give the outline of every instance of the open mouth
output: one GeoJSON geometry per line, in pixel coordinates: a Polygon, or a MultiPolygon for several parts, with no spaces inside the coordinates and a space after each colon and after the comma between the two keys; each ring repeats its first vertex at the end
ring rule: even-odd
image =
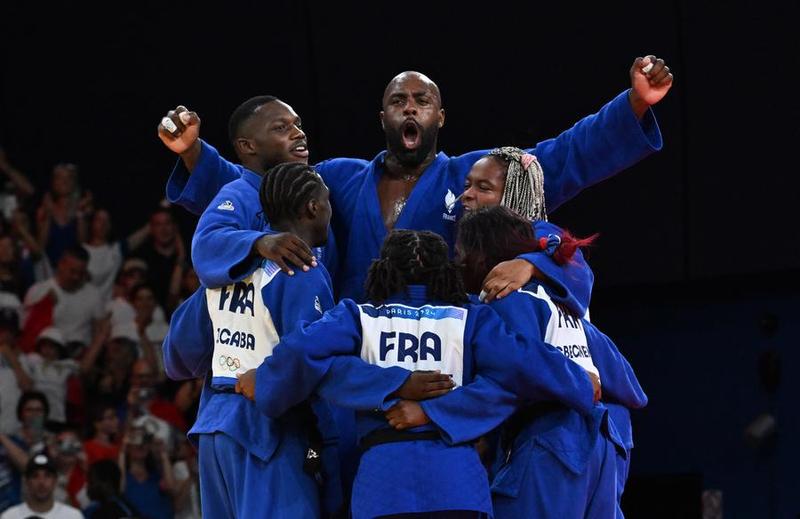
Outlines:
{"type": "Polygon", "coordinates": [[[421,131],[418,125],[412,120],[407,120],[402,127],[402,140],[405,148],[411,150],[418,148],[421,142],[421,131]]]}
{"type": "Polygon", "coordinates": [[[294,146],[291,150],[291,152],[294,156],[302,158],[308,158],[309,152],[306,144],[305,143],[294,146]]]}

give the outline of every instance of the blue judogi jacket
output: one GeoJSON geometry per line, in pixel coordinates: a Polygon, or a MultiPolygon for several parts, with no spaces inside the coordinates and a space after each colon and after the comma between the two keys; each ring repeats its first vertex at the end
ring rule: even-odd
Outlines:
{"type": "Polygon", "coordinates": [[[486,477],[473,448],[465,443],[496,427],[516,409],[513,393],[537,395],[541,398],[562,398],[588,414],[593,409],[591,384],[582,369],[553,349],[537,343],[533,347],[526,338],[508,332],[503,322],[488,306],[467,304],[461,307],[428,300],[424,286],[409,286],[408,294],[396,296],[377,306],[345,299],[316,322],[302,323],[296,331],[286,336],[256,372],[256,404],[268,416],[278,416],[314,391],[332,402],[357,409],[358,434],[361,439],[376,430],[389,427],[382,413],[394,404],[391,386],[376,387],[340,376],[332,362],[346,355],[387,370],[437,369],[450,374],[461,388],[442,397],[421,402],[433,423],[414,430],[438,430],[442,440],[390,443],[373,447],[363,454],[354,488],[352,505],[354,516],[372,517],[385,514],[456,509],[491,511],[486,477]],[[380,491],[380,485],[391,481],[391,491],[380,491]],[[437,416],[454,415],[440,424],[437,416]],[[479,409],[473,396],[487,406],[479,409]]]}
{"type": "MultiPolygon", "coordinates": [[[[241,281],[218,289],[200,288],[174,312],[163,347],[165,371],[169,377],[176,380],[205,377],[197,418],[188,435],[196,444],[199,434],[223,433],[232,438],[250,453],[266,462],[273,456],[289,423],[297,424],[299,417],[292,409],[280,417],[266,417],[251,401],[232,391],[237,375],[257,366],[270,354],[279,337],[292,329],[297,322],[316,319],[334,305],[329,275],[323,266],[290,276],[280,271],[274,263],[262,259],[261,264],[241,281]]],[[[341,502],[341,490],[338,475],[338,460],[333,449],[326,449],[323,458],[327,480],[325,498],[328,510],[336,510],[341,502]]],[[[326,446],[336,444],[337,432],[327,402],[315,401],[312,406],[326,446]]],[[[396,383],[398,387],[405,379],[397,376],[396,383]]],[[[340,370],[347,375],[349,367],[341,366],[340,370]]],[[[355,367],[363,368],[362,362],[355,367]]]]}
{"type": "Polygon", "coordinates": [[[513,444],[511,456],[507,451],[497,453],[492,491],[503,495],[517,497],[521,491],[522,475],[529,462],[530,447],[535,444],[547,450],[561,462],[566,471],[580,475],[585,469],[596,443],[602,435],[624,451],[630,432],[630,421],[618,423],[604,402],[610,402],[628,409],[637,409],[646,406],[647,399],[630,365],[611,340],[585,319],[576,316],[550,294],[550,288],[536,281],[502,299],[490,304],[512,329],[527,336],[540,338],[589,370],[596,369],[602,381],[603,401],[589,414],[582,414],[565,406],[559,406],[542,414],[533,420],[523,425],[513,444]],[[528,449],[520,454],[523,445],[528,449]]]}
{"type": "MultiPolygon", "coordinates": [[[[652,112],[648,111],[640,123],[633,114],[625,91],[603,107],[598,113],[586,117],[555,138],[544,141],[526,151],[536,155],[544,171],[546,199],[551,212],[585,188],[597,183],[632,165],[662,146],[661,134],[652,112]]],[[[330,189],[333,212],[332,224],[338,243],[340,259],[338,268],[334,276],[337,296],[362,301],[366,272],[373,259],[378,258],[381,245],[387,233],[381,215],[376,186],[384,167],[385,151],[380,153],[371,161],[343,158],[329,159],[318,164],[317,169],[330,189]]],[[[466,177],[473,164],[489,151],[479,150],[452,158],[440,151],[418,181],[395,225],[397,229],[431,230],[443,236],[452,248],[455,237],[456,222],[462,207],[451,203],[463,190],[466,177]]],[[[237,170],[220,157],[213,148],[204,143],[199,162],[191,176],[180,160],[167,183],[167,197],[194,212],[202,210],[223,185],[238,178],[237,170]]],[[[523,256],[538,267],[552,260],[537,253],[523,256]]],[[[231,268],[239,258],[226,255],[219,261],[231,268]]],[[[197,271],[202,282],[219,281],[197,271]]],[[[576,290],[572,294],[578,297],[589,296],[576,290]]],[[[583,308],[588,308],[588,299],[580,302],[583,308]]]]}

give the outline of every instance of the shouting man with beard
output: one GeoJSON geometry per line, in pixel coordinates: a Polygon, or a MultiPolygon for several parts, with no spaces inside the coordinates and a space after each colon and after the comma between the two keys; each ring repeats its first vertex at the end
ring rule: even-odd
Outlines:
{"type": "MultiPolygon", "coordinates": [[[[429,230],[440,234],[452,249],[460,207],[457,203],[469,170],[489,150],[480,150],[453,157],[437,151],[437,134],[446,121],[438,86],[421,72],[405,71],[392,78],[384,92],[380,117],[388,147],[372,160],[336,158],[320,162],[316,168],[329,188],[333,213],[332,224],[339,249],[339,265],[334,277],[336,296],[363,302],[365,277],[369,266],[379,253],[384,237],[393,229],[429,230]]],[[[660,101],[671,87],[673,78],[663,60],[651,55],[634,61],[630,70],[631,87],[602,107],[598,113],[583,118],[568,130],[525,151],[537,157],[544,172],[545,196],[551,209],[556,208],[585,188],[612,176],[661,148],[661,135],[650,107],[660,101]]],[[[199,118],[186,118],[185,122],[170,113],[174,124],[159,125],[159,137],[171,150],[191,130],[191,148],[198,151],[193,160],[179,162],[168,181],[167,192],[169,199],[196,213],[206,206],[223,185],[237,179],[236,170],[229,167],[213,148],[199,139],[199,118]]],[[[193,257],[214,254],[216,268],[211,272],[195,267],[204,286],[212,288],[231,284],[244,271],[242,265],[260,254],[275,261],[286,259],[298,266],[314,265],[315,259],[308,247],[291,247],[276,258],[270,256],[279,249],[256,245],[264,234],[256,229],[247,238],[252,245],[249,259],[215,248],[204,252],[198,239],[193,244],[193,257]]],[[[197,233],[203,232],[201,221],[197,233]]]]}

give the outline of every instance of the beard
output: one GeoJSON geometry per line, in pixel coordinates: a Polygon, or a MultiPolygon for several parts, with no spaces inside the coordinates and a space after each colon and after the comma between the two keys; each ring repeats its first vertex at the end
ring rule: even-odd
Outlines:
{"type": "Polygon", "coordinates": [[[410,149],[405,146],[404,142],[402,125],[399,127],[386,127],[385,130],[387,148],[390,154],[395,156],[402,166],[409,167],[416,167],[423,163],[435,146],[439,128],[435,125],[420,130],[420,144],[414,149],[410,149]]]}

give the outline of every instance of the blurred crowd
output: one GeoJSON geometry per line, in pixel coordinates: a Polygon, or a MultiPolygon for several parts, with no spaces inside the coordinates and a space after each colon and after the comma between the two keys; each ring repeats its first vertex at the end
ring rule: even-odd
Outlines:
{"type": "Polygon", "coordinates": [[[147,222],[126,237],[115,234],[113,200],[105,205],[80,183],[78,165],[60,162],[53,167],[46,192],[39,192],[24,172],[18,170],[0,148],[0,517],[70,517],[75,508],[86,517],[199,518],[197,455],[185,435],[195,418],[202,381],[172,382],[164,376],[161,347],[172,311],[200,285],[188,261],[185,243],[169,207],[159,206],[152,211],[147,222]]]}

